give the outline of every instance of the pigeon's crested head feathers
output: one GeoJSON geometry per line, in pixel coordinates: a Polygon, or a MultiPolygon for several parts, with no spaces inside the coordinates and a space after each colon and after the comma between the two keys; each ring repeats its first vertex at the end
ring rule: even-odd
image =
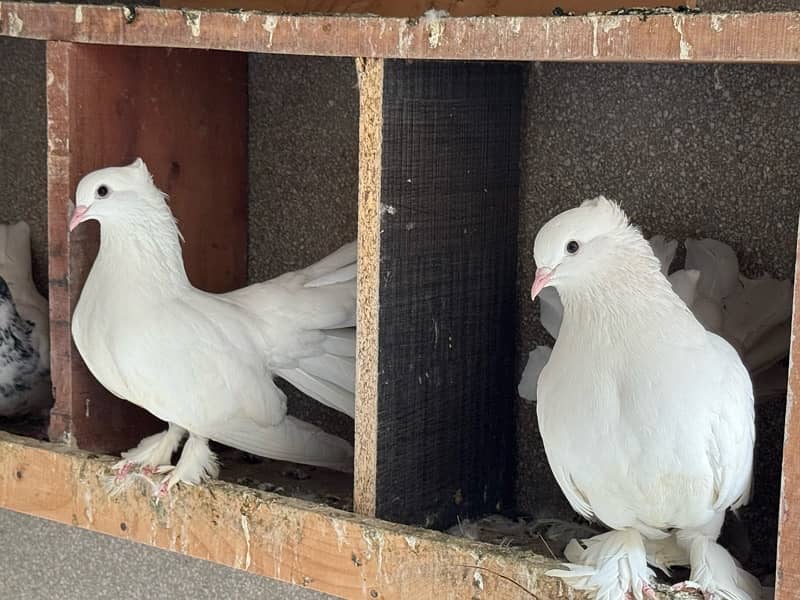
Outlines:
{"type": "Polygon", "coordinates": [[[138,158],[128,166],[104,168],[87,174],[80,182],[77,187],[75,207],[69,226],[70,232],[81,223],[88,220],[96,220],[102,223],[123,222],[139,219],[154,207],[165,206],[165,195],[158,190],[153,183],[152,177],[142,158],[138,158]]]}
{"type": "Polygon", "coordinates": [[[537,234],[534,246],[534,257],[537,268],[536,277],[531,290],[532,299],[545,287],[556,287],[561,293],[577,286],[590,285],[607,278],[612,270],[618,269],[634,259],[639,259],[648,267],[659,268],[658,262],[649,245],[638,230],[630,224],[629,219],[617,203],[602,196],[598,196],[558,215],[546,223],[537,234]]]}

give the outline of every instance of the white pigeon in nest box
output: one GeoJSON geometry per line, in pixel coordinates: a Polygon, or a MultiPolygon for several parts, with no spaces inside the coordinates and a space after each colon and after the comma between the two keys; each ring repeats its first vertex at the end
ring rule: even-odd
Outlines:
{"type": "Polygon", "coordinates": [[[600,196],[553,218],[538,232],[533,253],[538,268],[531,292],[534,299],[544,288],[557,288],[564,309],[558,339],[538,379],[537,416],[548,460],[558,484],[574,509],[586,518],[604,523],[611,531],[566,547],[567,569],[549,572],[601,599],[653,597],[651,564],[664,563],[659,557],[670,555],[669,563],[691,566],[691,585],[712,596],[729,600],[754,600],[760,597],[760,583],[743,569],[717,541],[726,511],[746,504],[750,497],[755,429],[752,385],[747,370],[733,347],[721,337],[706,330],[673,289],[651,247],[616,204],[600,196]]]}
{"type": "Polygon", "coordinates": [[[179,230],[164,195],[155,186],[144,162],[139,158],[129,166],[103,169],[86,175],[78,185],[70,231],[86,220],[97,220],[101,227],[100,248],[73,315],[72,334],[77,347],[92,374],[112,393],[143,408],[169,424],[168,430],[145,439],[119,462],[120,477],[137,466],[144,471],[169,472],[157,493],[164,494],[176,483],[196,484],[219,473],[216,457],[207,444],[210,439],[256,455],[346,471],[353,469],[352,445],[288,414],[285,395],[272,380],[278,375],[324,405],[354,417],[355,341],[355,243],[348,244],[310,267],[225,294],[212,294],[197,289],[190,283],[184,267],[179,230]],[[174,468],[170,466],[171,455],[185,436],[189,437],[174,468]]]}
{"type": "MultiPolygon", "coordinates": [[[[2,299],[4,306],[10,303],[7,319],[13,319],[12,313],[20,317],[25,330],[23,343],[36,357],[34,370],[25,379],[24,385],[17,386],[13,391],[7,389],[0,401],[0,416],[14,416],[33,413],[48,409],[53,403],[49,373],[50,365],[49,318],[48,302],[35,287],[32,276],[30,228],[26,222],[21,221],[13,224],[0,224],[0,275],[7,285],[9,297],[2,299]]],[[[8,383],[5,378],[1,383],[8,383]]]]}

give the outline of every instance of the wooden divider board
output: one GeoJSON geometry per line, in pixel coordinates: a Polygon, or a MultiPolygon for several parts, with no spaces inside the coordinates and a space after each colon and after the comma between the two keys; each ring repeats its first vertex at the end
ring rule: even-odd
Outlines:
{"type": "Polygon", "coordinates": [[[359,343],[360,390],[357,430],[358,457],[374,468],[374,478],[358,468],[356,483],[357,510],[393,521],[442,527],[452,525],[457,517],[495,511],[509,506],[513,460],[512,409],[515,396],[514,378],[519,137],[523,71],[519,64],[387,61],[382,65],[373,61],[362,76],[362,187],[360,213],[361,260],[371,263],[361,269],[360,336],[370,336],[359,343]]]}
{"type": "Polygon", "coordinates": [[[127,164],[140,155],[149,166],[157,186],[170,196],[170,203],[185,237],[184,258],[191,281],[199,287],[211,291],[226,291],[243,285],[246,279],[247,205],[247,56],[233,53],[49,42],[47,48],[48,154],[48,213],[52,365],[56,399],[51,415],[50,438],[98,451],[116,452],[134,446],[142,436],[164,427],[146,412],[109,394],[91,377],[71,340],[70,319],[99,246],[99,226],[94,222],[83,224],[69,235],[66,229],[77,183],[87,173],[101,167],[127,164]]]}

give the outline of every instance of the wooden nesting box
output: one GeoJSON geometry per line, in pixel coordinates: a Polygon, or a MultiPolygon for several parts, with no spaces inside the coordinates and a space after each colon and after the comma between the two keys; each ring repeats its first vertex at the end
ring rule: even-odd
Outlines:
{"type": "MultiPolygon", "coordinates": [[[[179,551],[350,598],[565,597],[561,584],[542,576],[553,561],[527,553],[475,543],[396,523],[445,528],[462,516],[502,510],[512,502],[515,384],[520,140],[524,92],[524,61],[800,63],[800,13],[618,15],[577,17],[424,18],[419,20],[358,16],[296,15],[3,2],[0,6],[0,35],[47,40],[49,268],[55,398],[47,444],[0,434],[0,505],[179,551]],[[86,453],[118,453],[161,426],[154,419],[102,390],[87,372],[70,339],[70,318],[97,248],[97,228],[82,227],[67,236],[68,210],[78,180],[90,170],[144,156],[170,201],[187,240],[184,253],[190,278],[201,289],[221,291],[242,286],[247,278],[248,52],[352,57],[358,75],[360,107],[358,201],[358,327],[356,444],[353,514],[222,483],[181,491],[168,503],[169,519],[136,489],[114,501],[101,490],[111,460],[86,453]]],[[[795,544],[800,523],[800,458],[794,450],[800,417],[788,411],[777,598],[788,599],[800,581],[800,547],[795,544]]],[[[793,366],[789,388],[800,385],[793,366]]]]}

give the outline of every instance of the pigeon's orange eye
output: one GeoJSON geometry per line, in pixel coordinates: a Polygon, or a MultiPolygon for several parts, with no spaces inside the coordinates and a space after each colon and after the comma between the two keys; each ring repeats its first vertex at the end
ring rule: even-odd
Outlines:
{"type": "Polygon", "coordinates": [[[97,188],[97,189],[96,193],[99,198],[105,198],[108,194],[108,190],[107,186],[103,185],[102,185],[97,188]]]}
{"type": "Polygon", "coordinates": [[[579,244],[577,241],[573,240],[567,243],[566,247],[566,251],[570,254],[576,254],[579,249],[579,244]]]}

